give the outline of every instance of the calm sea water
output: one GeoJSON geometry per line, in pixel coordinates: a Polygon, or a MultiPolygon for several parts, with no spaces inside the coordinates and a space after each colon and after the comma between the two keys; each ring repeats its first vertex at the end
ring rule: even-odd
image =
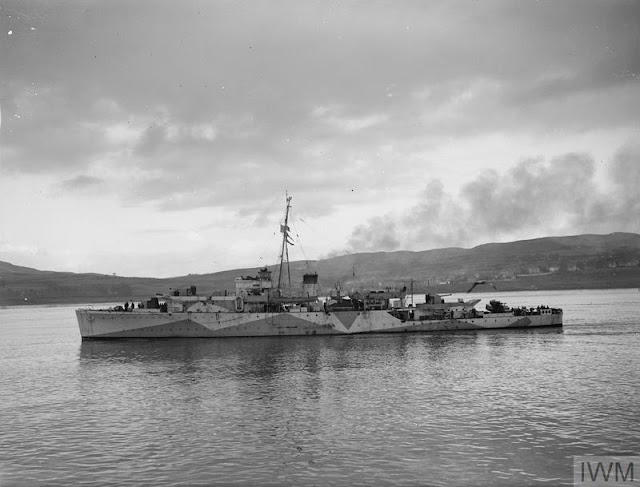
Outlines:
{"type": "Polygon", "coordinates": [[[403,485],[572,485],[573,455],[640,455],[640,292],[636,289],[623,290],[492,293],[512,305],[551,305],[565,308],[565,326],[561,330],[473,332],[335,337],[130,340],[106,342],[81,342],[72,306],[0,308],[0,486],[62,485],[403,485]]]}

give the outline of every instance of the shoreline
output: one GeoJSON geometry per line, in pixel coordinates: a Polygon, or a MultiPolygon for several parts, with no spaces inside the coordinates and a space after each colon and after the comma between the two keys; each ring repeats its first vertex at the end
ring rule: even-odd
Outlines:
{"type": "MultiPolygon", "coordinates": [[[[95,297],[95,299],[84,297],[83,299],[75,298],[52,300],[54,299],[32,300],[27,302],[16,300],[13,302],[0,302],[0,309],[25,307],[34,306],[55,307],[60,306],[78,306],[90,304],[118,303],[132,300],[136,302],[148,300],[148,296],[138,297],[129,297],[102,299],[95,297]]],[[[511,288],[503,287],[496,290],[489,287],[485,289],[478,289],[472,293],[468,293],[469,296],[479,295],[496,294],[519,292],[572,291],[595,291],[636,290],[640,291],[640,286],[611,286],[605,287],[595,285],[591,286],[571,287],[559,287],[511,288]]],[[[467,294],[465,289],[450,290],[450,288],[444,289],[435,287],[428,290],[422,288],[418,289],[414,289],[414,294],[436,293],[439,294],[467,294]]],[[[208,293],[202,293],[203,296],[208,293]]]]}

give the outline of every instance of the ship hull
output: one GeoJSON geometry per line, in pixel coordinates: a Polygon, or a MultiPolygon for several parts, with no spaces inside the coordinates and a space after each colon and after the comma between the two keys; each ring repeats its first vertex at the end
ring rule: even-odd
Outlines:
{"type": "Polygon", "coordinates": [[[183,337],[204,338],[229,337],[334,335],[381,333],[434,332],[445,331],[521,328],[552,327],[562,326],[562,313],[515,316],[511,313],[493,313],[474,318],[404,321],[383,310],[353,311],[283,313],[207,312],[160,312],[153,310],[136,310],[132,312],[106,311],[78,309],[76,313],[82,339],[155,338],[183,337]]]}

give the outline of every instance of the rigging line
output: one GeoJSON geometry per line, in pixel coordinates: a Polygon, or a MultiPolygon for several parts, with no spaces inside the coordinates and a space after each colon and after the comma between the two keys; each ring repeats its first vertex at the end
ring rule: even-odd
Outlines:
{"type": "Polygon", "coordinates": [[[295,218],[292,218],[291,221],[297,240],[297,242],[303,255],[305,262],[308,268],[309,263],[308,260],[309,260],[303,247],[302,242],[299,236],[296,225],[295,224],[295,218]]]}

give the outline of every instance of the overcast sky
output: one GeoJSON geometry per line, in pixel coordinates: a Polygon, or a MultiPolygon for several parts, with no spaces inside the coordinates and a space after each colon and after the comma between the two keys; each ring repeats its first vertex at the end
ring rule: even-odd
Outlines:
{"type": "Polygon", "coordinates": [[[351,252],[431,249],[580,233],[640,232],[640,3],[636,1],[257,1],[19,1],[0,2],[0,260],[41,269],[162,277],[272,264],[277,261],[286,191],[292,198],[293,260],[314,259],[351,252]]]}

